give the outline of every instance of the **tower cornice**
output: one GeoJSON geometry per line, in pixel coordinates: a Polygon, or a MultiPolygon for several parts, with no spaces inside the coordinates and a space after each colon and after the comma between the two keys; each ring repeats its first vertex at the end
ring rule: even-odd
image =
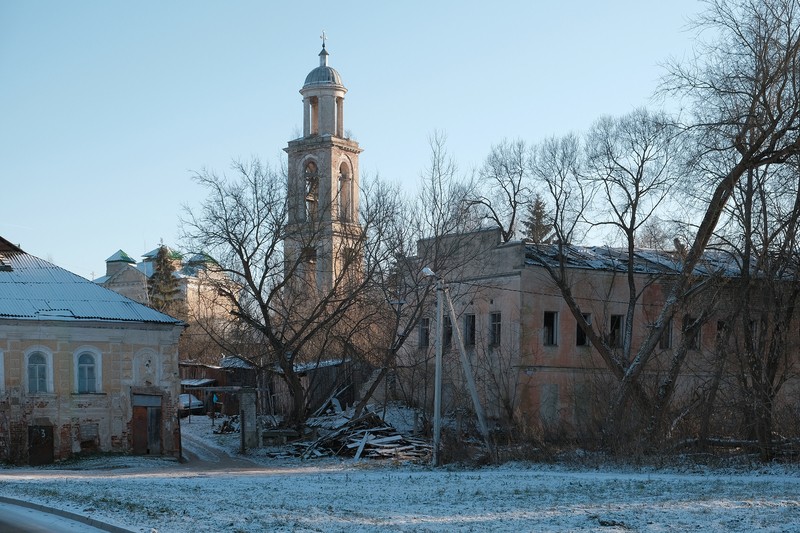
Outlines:
{"type": "Polygon", "coordinates": [[[337,148],[341,150],[356,154],[360,154],[363,150],[356,141],[329,135],[323,136],[314,136],[304,137],[289,141],[287,147],[283,150],[288,153],[320,149],[324,149],[337,148]]]}

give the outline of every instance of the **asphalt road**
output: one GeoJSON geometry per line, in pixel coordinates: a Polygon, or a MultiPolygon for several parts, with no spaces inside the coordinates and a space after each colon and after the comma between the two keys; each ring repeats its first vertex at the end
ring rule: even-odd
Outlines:
{"type": "Polygon", "coordinates": [[[108,530],[97,528],[83,522],[72,520],[68,518],[36,509],[0,502],[0,533],[103,533],[108,530]]]}

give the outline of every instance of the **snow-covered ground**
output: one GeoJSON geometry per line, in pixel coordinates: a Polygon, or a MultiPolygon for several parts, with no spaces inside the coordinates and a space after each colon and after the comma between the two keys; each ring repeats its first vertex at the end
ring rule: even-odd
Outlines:
{"type": "Polygon", "coordinates": [[[425,466],[372,461],[271,459],[262,452],[228,459],[225,452],[237,448],[239,435],[212,435],[208,418],[192,417],[191,422],[184,421],[184,447],[197,458],[185,464],[162,459],[123,457],[96,459],[38,468],[0,467],[0,496],[26,500],[85,515],[139,532],[384,531],[690,531],[800,531],[800,470],[797,465],[718,469],[697,466],[665,469],[622,467],[572,467],[521,463],[479,468],[447,467],[435,470],[425,466]]]}

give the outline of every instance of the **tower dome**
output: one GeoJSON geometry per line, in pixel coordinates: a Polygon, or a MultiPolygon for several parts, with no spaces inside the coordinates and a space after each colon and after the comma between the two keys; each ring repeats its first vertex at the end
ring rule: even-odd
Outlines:
{"type": "Polygon", "coordinates": [[[328,54],[323,43],[323,48],[319,55],[320,59],[320,65],[314,69],[307,75],[303,88],[330,86],[344,87],[340,75],[334,68],[328,66],[328,54]]]}

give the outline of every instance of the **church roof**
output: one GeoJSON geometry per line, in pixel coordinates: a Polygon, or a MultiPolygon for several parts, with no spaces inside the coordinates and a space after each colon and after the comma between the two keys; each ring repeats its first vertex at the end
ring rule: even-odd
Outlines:
{"type": "Polygon", "coordinates": [[[120,249],[110,257],[106,259],[106,262],[123,262],[131,264],[135,264],[137,262],[127,254],[127,253],[120,249]]]}
{"type": "Polygon", "coordinates": [[[327,65],[327,61],[328,53],[323,44],[323,48],[319,55],[320,57],[320,66],[314,69],[307,75],[303,88],[319,87],[326,86],[333,86],[344,87],[339,73],[333,68],[327,65]]]}
{"type": "Polygon", "coordinates": [[[327,86],[331,85],[336,86],[343,86],[340,74],[333,68],[329,66],[321,66],[312,70],[307,76],[303,88],[306,88],[316,86],[327,86]]]}

